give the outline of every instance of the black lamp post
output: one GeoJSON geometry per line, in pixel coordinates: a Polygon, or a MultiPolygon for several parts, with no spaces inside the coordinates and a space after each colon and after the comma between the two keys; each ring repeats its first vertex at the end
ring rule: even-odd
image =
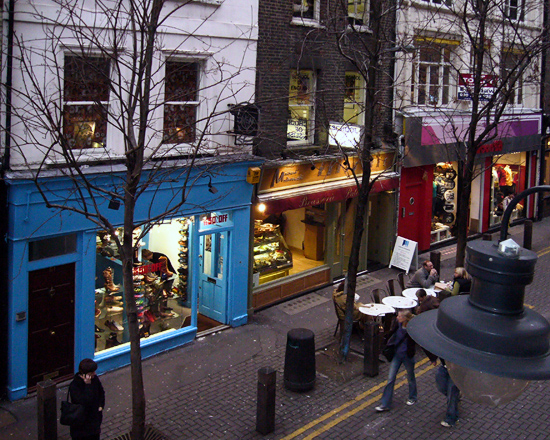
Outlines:
{"type": "Polygon", "coordinates": [[[503,216],[499,242],[475,241],[468,244],[466,268],[472,277],[472,285],[470,295],[451,297],[442,302],[439,309],[423,313],[412,320],[407,327],[408,332],[418,344],[446,361],[452,378],[461,391],[473,401],[494,405],[507,402],[517,397],[530,381],[550,379],[550,323],[537,312],[523,307],[525,287],[532,282],[537,258],[535,253],[521,247],[511,240],[506,240],[508,224],[512,211],[520,200],[535,192],[550,191],[550,185],[531,188],[521,193],[510,202],[503,216]]]}

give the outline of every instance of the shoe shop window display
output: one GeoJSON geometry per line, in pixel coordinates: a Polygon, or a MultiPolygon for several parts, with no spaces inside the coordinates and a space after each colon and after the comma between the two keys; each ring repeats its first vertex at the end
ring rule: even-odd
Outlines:
{"type": "MultiPolygon", "coordinates": [[[[140,337],[145,338],[163,331],[182,328],[184,317],[190,315],[190,309],[186,307],[187,291],[187,244],[188,220],[184,218],[174,221],[167,225],[160,225],[153,228],[164,228],[163,234],[174,238],[170,241],[174,248],[172,254],[178,252],[180,266],[177,271],[165,253],[142,248],[145,244],[142,240],[142,231],[138,228],[133,231],[136,251],[134,267],[133,286],[140,323],[140,337]]],[[[121,263],[117,258],[116,247],[110,240],[110,236],[103,231],[97,235],[96,274],[96,327],[95,325],[96,352],[112,348],[129,341],[129,336],[125,326],[125,321],[121,263]],[[103,285],[98,287],[101,278],[103,285]]]]}

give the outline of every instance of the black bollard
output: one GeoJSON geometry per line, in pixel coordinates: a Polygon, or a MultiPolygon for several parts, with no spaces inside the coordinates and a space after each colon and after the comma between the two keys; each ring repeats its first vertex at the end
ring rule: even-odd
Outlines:
{"type": "Polygon", "coordinates": [[[256,430],[263,435],[269,434],[274,431],[275,423],[275,408],[276,386],[276,370],[270,367],[264,367],[258,370],[257,399],[257,417],[256,430]]]}
{"type": "Polygon", "coordinates": [[[525,249],[532,250],[532,239],[533,225],[533,221],[528,219],[529,220],[525,220],[524,225],[524,242],[523,246],[525,249]]]}
{"type": "Polygon", "coordinates": [[[430,260],[433,264],[433,266],[440,275],[440,273],[441,253],[438,251],[433,251],[431,252],[430,253],[430,260]]]}
{"type": "Polygon", "coordinates": [[[49,379],[48,380],[37,383],[37,416],[38,440],[57,440],[57,416],[56,383],[49,379]]]}
{"type": "Polygon", "coordinates": [[[372,377],[379,375],[379,358],[381,342],[380,340],[381,336],[380,328],[380,324],[375,321],[369,321],[365,324],[364,335],[364,363],[363,374],[372,377]]]}
{"type": "Polygon", "coordinates": [[[287,334],[287,343],[285,356],[284,377],[284,384],[286,388],[292,391],[306,391],[312,389],[315,383],[316,375],[315,344],[313,331],[303,328],[291,329],[287,334]]]}

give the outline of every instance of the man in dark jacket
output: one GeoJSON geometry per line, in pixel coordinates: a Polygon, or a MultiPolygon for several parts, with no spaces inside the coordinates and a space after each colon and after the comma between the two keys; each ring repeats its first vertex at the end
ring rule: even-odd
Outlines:
{"type": "Polygon", "coordinates": [[[440,303],[438,298],[427,294],[427,292],[423,289],[419,289],[416,294],[419,304],[416,308],[415,313],[417,315],[425,311],[431,310],[439,307],[440,303]]]}
{"type": "Polygon", "coordinates": [[[70,435],[73,440],[99,440],[100,438],[103,410],[105,403],[105,393],[99,378],[96,374],[97,367],[97,363],[91,359],[85,358],[80,363],[78,372],[69,386],[69,393],[72,402],[84,405],[86,409],[86,417],[82,424],[70,426],[70,435]]]}

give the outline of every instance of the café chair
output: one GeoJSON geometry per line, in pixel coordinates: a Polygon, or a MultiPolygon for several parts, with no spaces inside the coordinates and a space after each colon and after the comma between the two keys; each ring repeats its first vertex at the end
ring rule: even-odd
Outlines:
{"type": "MultiPolygon", "coordinates": [[[[341,339],[342,333],[344,329],[345,323],[344,324],[344,319],[340,319],[340,313],[345,316],[345,310],[342,310],[338,304],[334,301],[333,302],[337,319],[337,322],[334,334],[333,333],[334,338],[340,329],[340,335],[339,339],[341,339]]],[[[359,331],[360,334],[361,332],[359,328],[359,322],[360,321],[357,320],[353,321],[352,333],[355,330],[359,331]]]]}
{"type": "Polygon", "coordinates": [[[398,281],[399,280],[393,279],[389,279],[387,282],[388,286],[388,289],[391,296],[398,296],[402,295],[402,290],[398,281]]]}
{"type": "Polygon", "coordinates": [[[388,295],[384,288],[378,288],[372,290],[371,294],[373,298],[373,302],[376,303],[382,303],[382,299],[388,295]]]}
{"type": "Polygon", "coordinates": [[[407,272],[401,272],[399,273],[398,274],[397,279],[402,291],[405,290],[406,287],[405,287],[410,278],[407,272]]]}

